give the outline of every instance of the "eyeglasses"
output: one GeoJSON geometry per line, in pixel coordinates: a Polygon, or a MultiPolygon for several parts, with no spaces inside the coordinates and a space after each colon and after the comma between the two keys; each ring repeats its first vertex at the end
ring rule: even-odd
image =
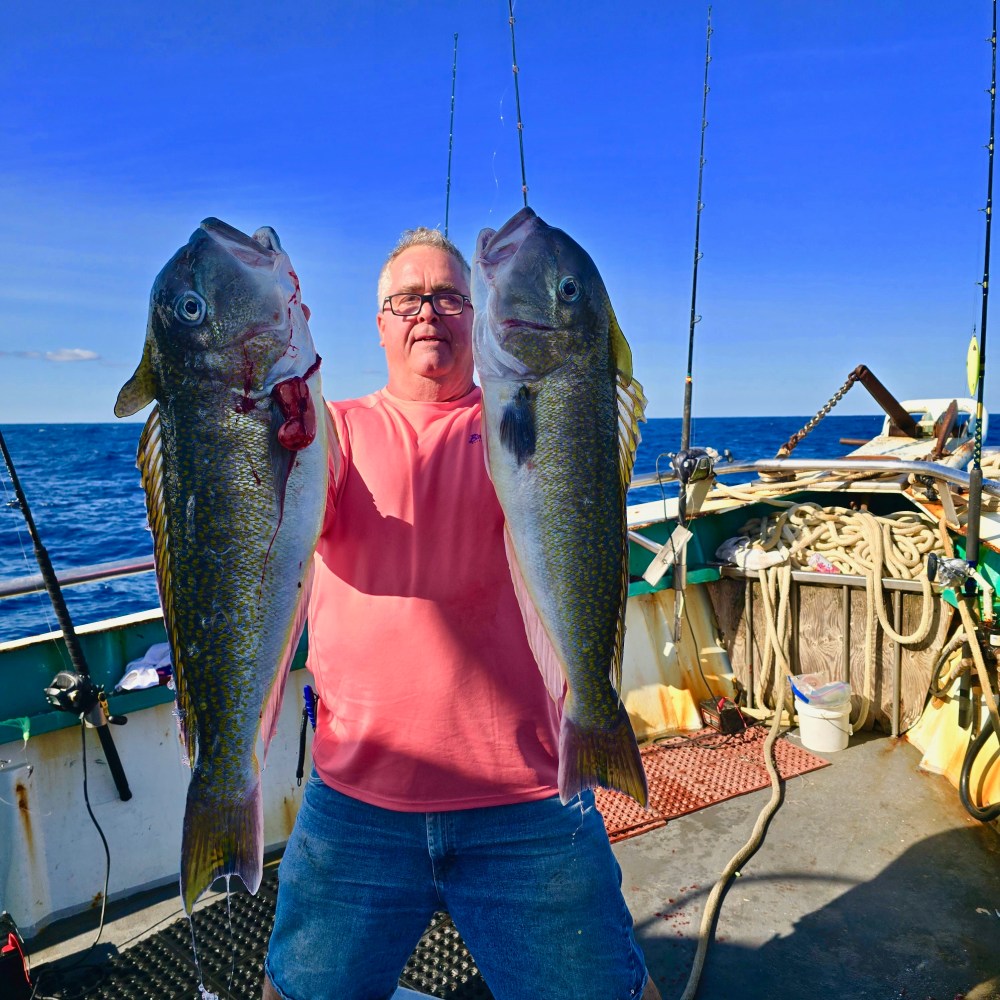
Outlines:
{"type": "Polygon", "coordinates": [[[417,315],[425,302],[430,302],[434,313],[441,316],[459,315],[463,312],[466,304],[471,304],[470,298],[458,292],[440,291],[432,293],[424,294],[405,292],[389,295],[384,299],[382,309],[388,305],[392,313],[397,316],[406,317],[417,315]]]}

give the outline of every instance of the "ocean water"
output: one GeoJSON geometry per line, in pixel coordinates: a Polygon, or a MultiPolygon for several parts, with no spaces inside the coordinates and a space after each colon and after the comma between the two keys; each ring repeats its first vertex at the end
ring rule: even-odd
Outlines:
{"type": "MultiPolygon", "coordinates": [[[[1,429],[42,542],[56,571],[113,561],[151,558],[152,546],[135,456],[142,425],[131,423],[8,425],[1,429]]],[[[738,461],[773,457],[782,444],[805,424],[807,417],[701,418],[693,423],[691,440],[694,446],[729,450],[738,461]]],[[[158,605],[154,575],[150,573],[63,589],[68,610],[75,625],[140,611],[158,605]]],[[[6,468],[0,462],[0,581],[38,574],[33,547],[6,468]]],[[[795,457],[842,457],[851,447],[839,444],[841,438],[869,438],[880,430],[881,416],[829,416],[796,448],[795,457]]],[[[0,600],[0,642],[58,628],[48,596],[44,593],[0,600]]],[[[679,448],[681,419],[651,419],[644,425],[634,475],[641,475],[670,467],[667,454],[679,448]]],[[[661,497],[660,488],[652,487],[630,493],[630,503],[661,497]]],[[[1000,416],[990,419],[994,431],[986,445],[1000,446],[1000,416]]]]}

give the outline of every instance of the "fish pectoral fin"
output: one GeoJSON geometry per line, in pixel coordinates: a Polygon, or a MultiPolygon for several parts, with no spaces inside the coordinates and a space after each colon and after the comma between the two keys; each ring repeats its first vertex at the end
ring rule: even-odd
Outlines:
{"type": "Polygon", "coordinates": [[[152,365],[150,347],[151,340],[147,334],[141,359],[134,373],[119,392],[114,409],[115,415],[120,418],[134,414],[154,400],[157,387],[155,375],[152,365]]]}
{"type": "Polygon", "coordinates": [[[619,703],[618,712],[610,728],[581,726],[570,717],[568,711],[563,713],[560,731],[558,781],[560,799],[565,804],[574,796],[586,788],[603,787],[617,790],[633,798],[640,806],[648,807],[648,784],[641,757],[628,715],[623,704],[619,703]]]}
{"type": "Polygon", "coordinates": [[[140,436],[136,464],[139,469],[146,500],[147,517],[154,544],[154,562],[165,627],[170,646],[177,706],[177,716],[181,739],[189,762],[193,767],[196,760],[196,725],[194,704],[187,679],[186,667],[180,644],[177,640],[174,610],[169,525],[164,501],[163,460],[161,444],[159,407],[155,406],[151,412],[140,436]]]}
{"type": "Polygon", "coordinates": [[[522,465],[534,454],[536,446],[536,430],[534,400],[528,388],[522,385],[517,391],[511,401],[507,403],[501,415],[499,430],[500,444],[514,455],[518,465],[522,465]]]}
{"type": "Polygon", "coordinates": [[[263,807],[259,767],[254,759],[253,781],[243,795],[232,801],[219,801],[218,790],[213,788],[199,771],[194,774],[188,790],[182,839],[180,889],[186,913],[190,915],[196,901],[218,877],[237,874],[250,893],[257,893],[262,877],[263,841],[264,836],[263,807]]]}

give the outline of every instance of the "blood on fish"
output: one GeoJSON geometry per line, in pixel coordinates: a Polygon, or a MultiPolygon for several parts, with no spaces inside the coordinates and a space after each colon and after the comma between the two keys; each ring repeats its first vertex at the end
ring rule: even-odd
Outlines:
{"type": "Polygon", "coordinates": [[[298,451],[308,446],[315,438],[317,430],[315,407],[306,381],[319,366],[320,361],[319,356],[304,376],[293,376],[275,385],[270,393],[285,419],[277,433],[279,444],[291,451],[298,451]]]}
{"type": "Polygon", "coordinates": [[[243,395],[235,404],[234,409],[239,413],[249,413],[254,409],[256,404],[250,393],[254,384],[254,376],[256,368],[255,362],[250,358],[245,344],[242,349],[243,355],[243,395]]]}

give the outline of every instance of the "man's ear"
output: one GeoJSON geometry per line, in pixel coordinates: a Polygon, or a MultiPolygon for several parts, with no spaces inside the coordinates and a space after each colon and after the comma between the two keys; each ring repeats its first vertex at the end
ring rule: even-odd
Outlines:
{"type": "Polygon", "coordinates": [[[384,326],[385,320],[383,311],[379,311],[376,316],[377,327],[379,331],[379,343],[381,347],[385,348],[384,331],[384,326]]]}

